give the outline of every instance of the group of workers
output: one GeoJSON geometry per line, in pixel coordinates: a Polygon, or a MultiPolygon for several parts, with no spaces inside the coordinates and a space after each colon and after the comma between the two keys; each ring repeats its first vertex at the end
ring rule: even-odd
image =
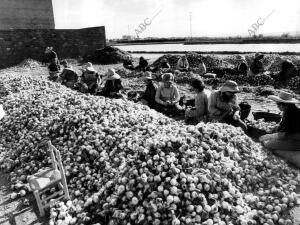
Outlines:
{"type": "MultiPolygon", "coordinates": [[[[190,122],[197,123],[201,121],[208,122],[218,122],[225,123],[247,130],[247,126],[241,114],[241,105],[237,101],[237,94],[240,90],[236,82],[229,80],[226,81],[219,90],[211,91],[205,88],[205,85],[201,77],[207,73],[205,65],[202,61],[198,68],[190,68],[189,63],[186,56],[182,56],[177,63],[176,70],[172,74],[171,66],[165,58],[161,61],[160,67],[154,68],[149,67],[147,60],[141,57],[138,66],[134,66],[130,57],[127,57],[123,64],[125,68],[132,70],[137,70],[143,73],[142,79],[145,84],[145,91],[141,93],[136,92],[133,100],[165,114],[177,116],[181,115],[185,117],[186,122],[190,122]],[[174,74],[177,75],[182,72],[188,72],[189,70],[201,75],[191,81],[191,86],[197,93],[194,99],[194,105],[191,107],[184,104],[174,80],[174,74]],[[152,71],[159,71],[161,74],[158,85],[155,81],[157,77],[153,76],[152,71]]],[[[103,76],[98,74],[91,63],[87,63],[82,70],[82,75],[78,76],[71,66],[70,67],[66,61],[62,61],[63,70],[58,78],[62,83],[68,87],[92,94],[113,98],[127,98],[122,92],[123,87],[121,77],[112,68],[103,76]],[[106,81],[102,90],[100,87],[104,80],[106,81]]],[[[271,149],[282,148],[295,148],[295,143],[298,143],[296,148],[300,148],[300,111],[295,104],[299,102],[293,98],[291,94],[282,91],[279,96],[270,96],[270,98],[277,102],[279,109],[283,111],[283,118],[278,128],[274,134],[261,137],[262,144],[271,149]]],[[[252,64],[249,67],[246,60],[243,56],[238,57],[240,61],[236,69],[240,74],[247,75],[255,75],[264,72],[262,60],[264,56],[261,54],[256,54],[252,64]]],[[[283,83],[297,72],[296,66],[287,60],[282,61],[282,69],[277,75],[283,83]]],[[[51,65],[58,62],[56,54],[51,52],[54,50],[46,48],[50,55],[50,61],[49,70],[59,67],[51,65]]]]}
{"type": "MultiPolygon", "coordinates": [[[[280,72],[276,73],[269,73],[265,67],[262,61],[265,56],[260,53],[256,53],[252,62],[249,65],[246,59],[243,55],[238,55],[237,60],[238,64],[234,69],[228,68],[225,69],[227,73],[238,75],[251,76],[255,76],[259,74],[267,74],[278,81],[283,87],[287,85],[287,81],[291,78],[298,75],[299,73],[294,63],[290,60],[286,58],[281,58],[281,67],[280,72]]],[[[159,66],[155,67],[150,66],[145,58],[140,57],[138,66],[135,67],[133,64],[132,58],[128,55],[123,64],[124,68],[131,70],[148,71],[158,73],[163,73],[174,72],[174,76],[180,76],[181,73],[191,72],[199,75],[204,77],[211,78],[218,76],[214,71],[218,71],[220,69],[216,68],[211,69],[211,72],[208,72],[206,66],[201,60],[196,68],[192,68],[189,63],[187,56],[183,54],[179,59],[176,65],[176,68],[172,69],[166,58],[162,59],[159,66]]]]}
{"type": "Polygon", "coordinates": [[[123,96],[120,92],[123,88],[121,81],[121,77],[116,73],[114,69],[109,69],[105,76],[100,75],[93,66],[93,64],[89,62],[85,64],[81,70],[81,74],[80,76],[66,60],[61,61],[63,62],[59,62],[57,55],[52,48],[48,47],[45,52],[49,57],[49,64],[48,68],[50,73],[49,80],[56,81],[61,83],[69,88],[77,90],[84,93],[89,93],[91,94],[114,98],[122,98],[123,96]],[[104,87],[100,88],[102,83],[105,81],[104,87]]]}

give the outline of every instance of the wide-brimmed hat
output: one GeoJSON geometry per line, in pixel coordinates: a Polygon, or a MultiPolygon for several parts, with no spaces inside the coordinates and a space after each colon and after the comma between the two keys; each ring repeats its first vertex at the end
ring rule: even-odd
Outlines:
{"type": "Polygon", "coordinates": [[[53,47],[46,47],[45,52],[46,54],[51,52],[53,49],[53,47]]]}
{"type": "Polygon", "coordinates": [[[3,109],[2,105],[0,105],[0,121],[5,115],[5,113],[3,109]]]}
{"type": "Polygon", "coordinates": [[[152,74],[151,72],[147,71],[143,74],[142,80],[152,80],[153,79],[152,74]]]}
{"type": "Polygon", "coordinates": [[[225,83],[220,89],[221,92],[231,92],[236,93],[240,91],[236,82],[231,80],[227,80],[225,83]]]}
{"type": "Polygon", "coordinates": [[[93,66],[92,63],[88,62],[86,65],[85,70],[89,72],[96,72],[96,71],[93,66]]]}
{"type": "Polygon", "coordinates": [[[173,82],[174,81],[174,77],[172,73],[166,73],[162,75],[162,81],[165,82],[173,82]]]}
{"type": "Polygon", "coordinates": [[[120,79],[121,78],[119,74],[117,74],[113,68],[109,68],[107,74],[107,78],[105,79],[109,80],[113,80],[120,79]]]}
{"type": "Polygon", "coordinates": [[[278,96],[274,95],[270,95],[269,97],[270,99],[275,101],[278,102],[290,104],[295,104],[300,103],[296,98],[293,98],[293,95],[287,92],[283,91],[281,91],[278,96]]]}

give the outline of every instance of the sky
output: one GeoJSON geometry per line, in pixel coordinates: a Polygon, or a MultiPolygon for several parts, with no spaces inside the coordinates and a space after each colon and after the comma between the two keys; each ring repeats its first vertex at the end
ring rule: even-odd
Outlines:
{"type": "Polygon", "coordinates": [[[142,37],[210,37],[233,36],[249,36],[249,30],[252,30],[256,35],[279,34],[288,33],[293,34],[297,31],[300,35],[300,0],[52,0],[53,4],[56,29],[73,29],[98,26],[105,26],[107,39],[120,38],[124,35],[130,35],[142,37]],[[252,27],[256,23],[256,30],[252,27]]]}

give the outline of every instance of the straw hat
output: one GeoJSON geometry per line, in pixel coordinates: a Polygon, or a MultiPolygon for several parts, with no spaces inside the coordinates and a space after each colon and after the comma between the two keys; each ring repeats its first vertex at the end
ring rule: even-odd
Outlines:
{"type": "Polygon", "coordinates": [[[174,77],[172,73],[166,73],[162,75],[162,81],[165,82],[173,82],[174,81],[174,77]]]}
{"type": "Polygon", "coordinates": [[[281,91],[279,95],[278,96],[274,95],[270,95],[269,97],[270,99],[275,101],[278,102],[290,104],[296,104],[300,102],[297,99],[293,98],[293,95],[287,92],[281,91]]]}
{"type": "Polygon", "coordinates": [[[3,109],[2,105],[0,105],[0,121],[5,115],[5,113],[3,109]]]}
{"type": "Polygon", "coordinates": [[[93,66],[92,63],[88,62],[85,68],[86,71],[91,72],[96,72],[96,71],[93,66]]]}
{"type": "Polygon", "coordinates": [[[109,68],[107,74],[107,80],[114,80],[122,78],[120,76],[120,75],[117,74],[113,68],[109,68]]]}
{"type": "Polygon", "coordinates": [[[151,72],[147,71],[146,71],[143,76],[142,79],[143,80],[152,80],[153,79],[152,74],[151,72]]]}
{"type": "Polygon", "coordinates": [[[227,80],[223,86],[221,87],[220,91],[223,92],[231,92],[235,93],[240,91],[238,87],[237,83],[231,80],[227,80]]]}
{"type": "Polygon", "coordinates": [[[53,49],[53,47],[46,47],[45,52],[45,54],[50,53],[53,49]]]}

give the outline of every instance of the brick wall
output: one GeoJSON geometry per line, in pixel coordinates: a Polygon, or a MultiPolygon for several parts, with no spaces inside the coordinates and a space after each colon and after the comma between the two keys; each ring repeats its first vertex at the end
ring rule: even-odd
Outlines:
{"type": "Polygon", "coordinates": [[[15,29],[54,29],[55,27],[53,9],[52,4],[52,0],[0,0],[0,30],[15,29]]]}
{"type": "Polygon", "coordinates": [[[42,61],[45,59],[44,55],[44,51],[47,46],[52,46],[57,53],[59,58],[74,58],[80,56],[84,58],[94,53],[96,49],[104,48],[106,44],[105,27],[94,27],[92,28],[88,28],[73,30],[46,29],[36,30],[0,30],[0,68],[2,68],[20,63],[24,59],[30,58],[42,61]]]}

